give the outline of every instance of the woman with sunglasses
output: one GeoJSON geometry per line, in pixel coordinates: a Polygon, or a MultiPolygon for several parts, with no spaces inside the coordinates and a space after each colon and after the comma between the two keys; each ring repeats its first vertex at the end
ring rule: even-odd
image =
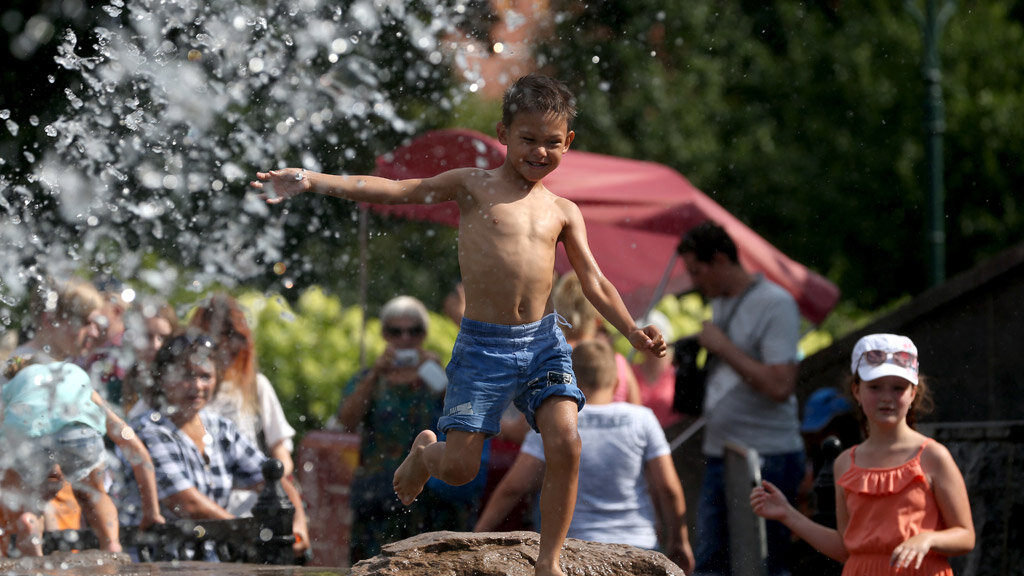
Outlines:
{"type": "Polygon", "coordinates": [[[398,296],[387,302],[381,309],[380,322],[385,348],[368,369],[356,374],[345,389],[337,415],[338,422],[345,431],[361,434],[360,465],[355,474],[351,491],[353,521],[350,542],[350,559],[352,563],[377,555],[382,545],[428,531],[443,530],[469,530],[476,518],[470,518],[471,509],[479,505],[479,497],[456,502],[427,487],[409,508],[404,508],[395,494],[392,480],[395,469],[401,464],[409,448],[409,438],[424,429],[434,429],[440,416],[447,379],[437,356],[424,348],[429,326],[429,315],[422,301],[410,296],[398,296]]]}
{"type": "Polygon", "coordinates": [[[947,557],[969,553],[974,547],[975,535],[965,481],[947,448],[915,430],[918,412],[930,404],[930,396],[925,379],[919,375],[917,348],[908,337],[890,334],[872,334],[859,339],[852,353],[850,389],[867,432],[864,442],[845,451],[835,460],[837,529],[827,528],[800,514],[770,482],[753,489],[750,500],[756,514],[780,521],[822,553],[844,564],[843,575],[872,575],[899,574],[927,576],[953,576],[947,557]]]}

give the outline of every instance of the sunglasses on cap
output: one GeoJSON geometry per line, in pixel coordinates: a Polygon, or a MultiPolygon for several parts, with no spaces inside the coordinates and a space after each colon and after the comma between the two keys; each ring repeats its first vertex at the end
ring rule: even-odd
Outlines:
{"type": "Polygon", "coordinates": [[[888,352],[880,350],[870,350],[862,353],[861,360],[867,364],[873,366],[878,366],[886,362],[905,368],[917,370],[918,360],[917,356],[909,352],[904,351],[888,352]]]}
{"type": "Polygon", "coordinates": [[[425,333],[425,328],[421,325],[406,328],[391,326],[386,326],[382,329],[385,335],[391,337],[399,337],[404,334],[413,337],[423,336],[425,333]]]}

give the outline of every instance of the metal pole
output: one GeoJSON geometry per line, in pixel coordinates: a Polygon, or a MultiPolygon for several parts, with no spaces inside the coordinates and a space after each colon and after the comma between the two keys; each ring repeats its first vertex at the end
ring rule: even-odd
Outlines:
{"type": "Polygon", "coordinates": [[[647,321],[648,316],[664,296],[666,288],[679,257],[678,252],[674,250],[663,274],[641,319],[647,321]]]}
{"type": "Polygon", "coordinates": [[[930,286],[941,284],[945,279],[945,234],[943,137],[946,127],[941,83],[942,77],[938,46],[942,30],[955,9],[955,0],[926,0],[923,14],[913,0],[905,0],[905,6],[921,27],[923,40],[922,71],[925,87],[925,127],[926,181],[928,200],[927,223],[927,241],[929,252],[929,278],[930,286]],[[942,5],[936,6],[941,1],[942,5]]]}
{"type": "Polygon", "coordinates": [[[368,207],[364,204],[359,204],[359,304],[362,311],[362,324],[359,342],[359,365],[361,369],[367,367],[366,350],[366,331],[368,316],[368,249],[369,234],[368,223],[368,207]]]}

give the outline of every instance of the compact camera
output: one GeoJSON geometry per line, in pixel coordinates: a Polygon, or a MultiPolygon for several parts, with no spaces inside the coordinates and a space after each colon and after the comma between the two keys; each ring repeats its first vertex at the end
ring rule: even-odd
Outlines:
{"type": "Polygon", "coordinates": [[[397,349],[394,351],[393,362],[393,366],[398,367],[415,367],[419,362],[419,352],[415,349],[397,349]]]}

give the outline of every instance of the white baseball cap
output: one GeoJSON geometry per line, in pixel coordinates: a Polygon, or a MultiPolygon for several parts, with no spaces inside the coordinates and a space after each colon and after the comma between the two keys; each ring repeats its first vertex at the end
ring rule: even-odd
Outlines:
{"type": "Polygon", "coordinates": [[[919,380],[918,352],[914,343],[907,336],[880,333],[864,336],[856,343],[851,356],[851,372],[858,374],[862,381],[869,381],[888,375],[901,377],[916,386],[919,380]]]}

